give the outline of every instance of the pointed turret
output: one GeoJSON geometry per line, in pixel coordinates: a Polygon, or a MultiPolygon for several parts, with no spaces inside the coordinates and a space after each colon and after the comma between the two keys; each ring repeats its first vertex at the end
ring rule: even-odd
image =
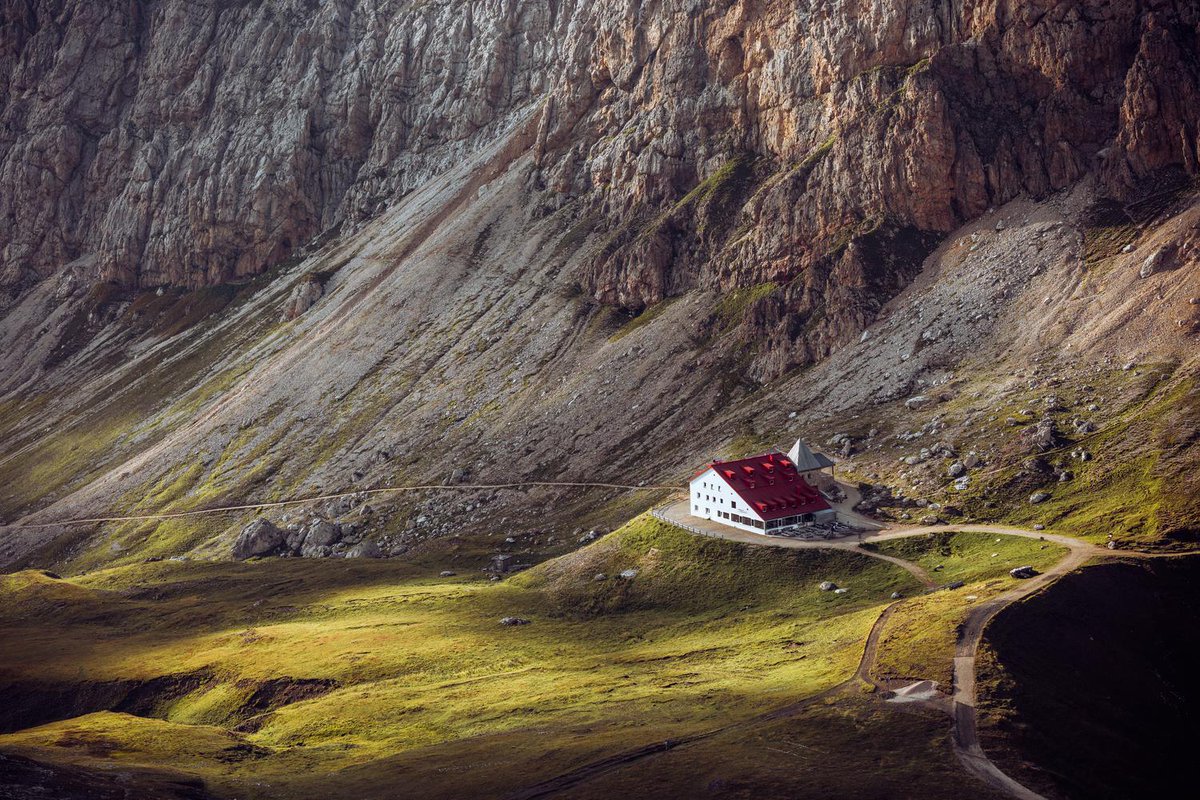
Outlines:
{"type": "Polygon", "coordinates": [[[823,454],[812,451],[802,440],[797,439],[787,455],[800,473],[827,468],[834,466],[834,462],[823,454]]]}

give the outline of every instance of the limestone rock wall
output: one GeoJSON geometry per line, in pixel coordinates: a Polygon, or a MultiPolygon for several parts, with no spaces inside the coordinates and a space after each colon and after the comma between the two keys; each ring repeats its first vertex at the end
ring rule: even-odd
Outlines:
{"type": "Polygon", "coordinates": [[[281,0],[267,4],[226,0],[3,0],[0,77],[0,284],[11,296],[74,261],[83,283],[109,279],[128,286],[203,286],[262,271],[325,229],[354,226],[534,113],[539,114],[529,212],[538,214],[571,203],[604,238],[579,281],[599,301],[637,309],[690,287],[757,287],[742,336],[770,344],[751,369],[763,378],[818,357],[857,332],[912,275],[942,234],[1019,194],[1042,197],[1093,174],[1110,196],[1131,200],[1164,174],[1195,176],[1200,125],[1199,9],[1191,2],[852,0],[846,2],[730,0],[281,0]]]}

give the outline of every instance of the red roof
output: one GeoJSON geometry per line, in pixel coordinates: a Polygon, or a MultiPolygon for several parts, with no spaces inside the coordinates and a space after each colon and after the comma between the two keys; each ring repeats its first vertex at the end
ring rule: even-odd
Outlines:
{"type": "Polygon", "coordinates": [[[713,461],[710,466],[758,516],[767,521],[829,509],[830,507],[815,488],[808,483],[787,456],[774,452],[733,461],[713,461]]]}

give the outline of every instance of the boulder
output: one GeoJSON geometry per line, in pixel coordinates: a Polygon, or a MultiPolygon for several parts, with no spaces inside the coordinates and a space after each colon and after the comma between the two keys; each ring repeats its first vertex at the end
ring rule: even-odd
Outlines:
{"type": "Polygon", "coordinates": [[[1039,491],[1032,494],[1029,499],[1029,503],[1036,504],[1044,502],[1052,496],[1048,493],[1039,491]]]}
{"type": "Polygon", "coordinates": [[[833,591],[838,588],[836,584],[831,581],[824,581],[819,584],[819,589],[822,591],[833,591]]]}
{"type": "Polygon", "coordinates": [[[1046,417],[1040,420],[1036,426],[1026,431],[1027,440],[1031,449],[1043,452],[1056,448],[1062,443],[1053,418],[1046,417]]]}
{"type": "Polygon", "coordinates": [[[639,570],[635,568],[632,568],[621,571],[618,576],[624,579],[630,579],[634,578],[639,574],[639,570]]]}
{"type": "Polygon", "coordinates": [[[890,598],[894,600],[900,599],[903,597],[902,593],[898,591],[891,592],[890,598]]]}
{"type": "Polygon", "coordinates": [[[947,471],[950,477],[954,477],[956,478],[961,476],[965,473],[966,469],[965,465],[960,462],[954,462],[949,466],[947,471]]]}
{"type": "Polygon", "coordinates": [[[347,558],[379,558],[383,556],[383,553],[375,542],[370,540],[365,540],[347,550],[345,554],[347,558]]]}
{"type": "Polygon", "coordinates": [[[905,400],[905,406],[911,410],[917,410],[926,407],[932,403],[932,399],[925,395],[915,395],[905,400]]]}
{"type": "Polygon", "coordinates": [[[1143,279],[1148,278],[1160,270],[1163,266],[1165,258],[1165,248],[1160,248],[1145,258],[1139,270],[1139,277],[1143,279]]]}
{"type": "Polygon", "coordinates": [[[308,546],[316,546],[331,545],[337,541],[340,536],[340,531],[338,526],[324,519],[316,518],[303,528],[303,545],[308,546]]]}
{"type": "Polygon", "coordinates": [[[1018,579],[1026,579],[1034,577],[1039,573],[1030,565],[1024,565],[1012,569],[1009,573],[1011,577],[1018,579]]]}
{"type": "Polygon", "coordinates": [[[245,526],[235,541],[233,547],[233,557],[238,560],[270,554],[278,549],[284,544],[287,537],[287,532],[274,525],[271,521],[260,516],[245,526]]]}
{"type": "Polygon", "coordinates": [[[607,575],[602,572],[600,573],[596,573],[593,578],[594,581],[599,582],[607,580],[607,575]]]}
{"type": "Polygon", "coordinates": [[[455,571],[448,570],[444,570],[439,573],[439,577],[451,577],[456,575],[455,571]]]}
{"type": "Polygon", "coordinates": [[[507,616],[500,619],[500,624],[504,626],[518,626],[530,624],[530,620],[525,619],[513,616],[507,616]]]}

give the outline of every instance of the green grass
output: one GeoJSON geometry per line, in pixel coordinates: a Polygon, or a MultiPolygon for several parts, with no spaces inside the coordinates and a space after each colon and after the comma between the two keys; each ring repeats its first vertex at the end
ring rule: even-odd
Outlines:
{"type": "Polygon", "coordinates": [[[945,590],[914,597],[903,602],[893,614],[883,632],[874,674],[879,680],[936,680],[944,687],[951,686],[957,630],[972,606],[1013,586],[1015,582],[1007,573],[1013,567],[1030,565],[1041,572],[1058,562],[1068,552],[1064,546],[1022,537],[960,532],[948,532],[892,540],[874,547],[878,552],[912,561],[922,566],[939,582],[945,584],[962,580],[966,585],[956,590],[945,590]]]}
{"type": "Polygon", "coordinates": [[[1049,476],[1036,483],[1013,481],[1014,467],[1001,472],[990,484],[1001,488],[984,514],[1027,526],[1040,521],[1053,529],[1103,544],[1110,536],[1121,546],[1179,549],[1193,546],[1200,533],[1195,521],[1200,510],[1200,479],[1194,469],[1194,446],[1200,439],[1200,388],[1192,377],[1158,388],[1130,389],[1139,395],[1120,418],[1110,420],[1097,432],[1065,446],[1060,453],[1048,455],[1074,474],[1073,480],[1061,484],[1049,476]],[[1093,461],[1070,460],[1067,452],[1080,445],[1096,455],[1093,461]],[[1027,503],[1031,491],[1046,490],[1051,499],[1035,505],[1027,503]]]}
{"type": "Polygon", "coordinates": [[[1055,543],[1022,537],[972,532],[955,532],[950,528],[945,532],[894,539],[870,546],[874,551],[914,562],[925,568],[941,584],[960,580],[968,583],[1006,576],[1009,570],[1017,566],[1031,565],[1040,570],[1050,567],[1066,554],[1066,548],[1055,543]]]}
{"type": "MultiPolygon", "coordinates": [[[[202,675],[204,679],[177,696],[167,693],[151,704],[153,719],[97,713],[0,738],[0,746],[40,759],[89,765],[89,740],[104,739],[105,758],[138,767],[176,767],[237,796],[288,796],[297,782],[320,774],[345,775],[344,789],[322,785],[321,796],[356,796],[352,788],[402,764],[417,788],[470,791],[471,780],[522,782],[578,759],[738,720],[828,688],[853,674],[867,633],[891,591],[916,588],[908,573],[881,562],[841,551],[779,551],[696,537],[644,516],[591,545],[495,585],[469,576],[438,579],[436,568],[391,562],[276,559],[255,563],[158,562],[104,570],[66,581],[30,571],[0,578],[0,631],[23,646],[0,654],[0,669],[12,684],[38,687],[79,704],[110,691],[116,681],[147,681],[164,676],[202,675]],[[333,690],[262,712],[248,706],[251,695],[280,680],[332,682],[333,690]],[[507,767],[448,776],[438,766],[492,757],[501,741],[507,767]],[[819,592],[816,584],[827,578],[855,587],[848,596],[819,592]],[[262,748],[254,758],[230,761],[217,756],[231,747],[262,748]],[[501,627],[497,619],[510,614],[531,619],[530,626],[501,627]],[[632,580],[615,576],[630,568],[640,571],[632,580]]],[[[72,716],[103,708],[75,707],[72,716]]]]}
{"type": "Polygon", "coordinates": [[[926,800],[990,800],[998,797],[963,770],[946,742],[946,720],[942,714],[909,708],[901,712],[866,697],[840,697],[836,706],[821,704],[788,717],[731,729],[711,738],[628,765],[576,787],[567,795],[578,800],[607,800],[614,797],[732,797],[762,800],[826,800],[830,798],[922,798],[926,800]]]}

